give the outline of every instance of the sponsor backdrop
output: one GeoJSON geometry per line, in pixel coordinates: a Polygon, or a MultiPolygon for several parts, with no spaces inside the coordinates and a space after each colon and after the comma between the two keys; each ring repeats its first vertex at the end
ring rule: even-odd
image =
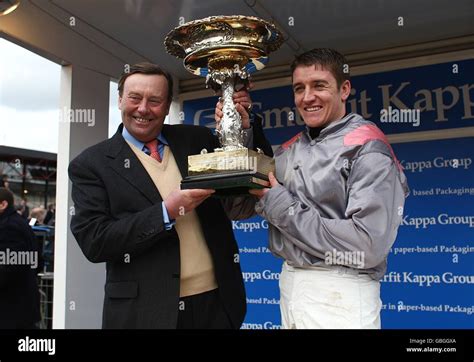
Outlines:
{"type": "MultiPolygon", "coordinates": [[[[396,241],[390,252],[388,270],[382,282],[382,328],[474,328],[474,294],[472,286],[474,275],[474,138],[464,138],[393,144],[393,148],[404,168],[411,190],[405,206],[403,221],[396,241]]],[[[376,123],[386,134],[399,134],[474,126],[474,60],[467,60],[352,77],[352,94],[348,101],[349,111],[356,112],[376,123]]],[[[273,256],[267,248],[267,222],[258,216],[248,220],[234,221],[233,226],[240,247],[242,268],[247,290],[248,313],[243,328],[280,328],[278,279],[282,261],[273,256]]],[[[273,145],[279,145],[301,131],[305,125],[295,110],[291,86],[285,86],[253,91],[254,110],[263,117],[266,135],[273,145]]],[[[183,101],[184,123],[214,127],[214,109],[216,97],[183,101]]]]}

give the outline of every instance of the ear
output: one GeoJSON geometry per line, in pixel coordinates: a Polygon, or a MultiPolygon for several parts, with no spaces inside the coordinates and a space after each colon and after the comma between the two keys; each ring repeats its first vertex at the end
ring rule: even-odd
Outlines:
{"type": "Polygon", "coordinates": [[[118,100],[118,109],[121,110],[122,110],[122,104],[121,106],[122,100],[122,96],[119,95],[118,100]]]}
{"type": "Polygon", "coordinates": [[[2,210],[2,211],[6,209],[8,206],[8,202],[5,200],[4,200],[0,202],[0,210],[2,210]]]}
{"type": "Polygon", "coordinates": [[[347,100],[350,94],[351,88],[351,84],[349,80],[345,80],[342,84],[340,89],[341,95],[341,99],[344,103],[347,100]]]}

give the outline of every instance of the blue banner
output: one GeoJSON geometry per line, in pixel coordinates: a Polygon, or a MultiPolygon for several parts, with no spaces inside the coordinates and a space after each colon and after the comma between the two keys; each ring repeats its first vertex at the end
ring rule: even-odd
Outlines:
{"type": "MultiPolygon", "coordinates": [[[[403,143],[392,145],[404,168],[412,192],[406,202],[403,221],[396,241],[389,254],[387,273],[382,281],[382,328],[474,328],[474,294],[472,286],[474,274],[474,138],[403,143]]],[[[377,124],[387,134],[406,134],[420,131],[441,130],[474,126],[474,59],[357,76],[351,79],[353,89],[348,100],[348,111],[358,113],[377,124]]],[[[241,264],[247,292],[248,312],[242,329],[267,329],[280,328],[278,280],[282,262],[268,251],[267,222],[258,216],[248,220],[232,222],[241,252],[241,264]]],[[[251,94],[255,111],[263,117],[265,133],[273,145],[281,144],[303,129],[304,125],[295,108],[291,86],[283,86],[255,91],[251,94]]],[[[185,123],[214,127],[214,110],[216,97],[183,101],[185,123]]]]}
{"type": "MultiPolygon", "coordinates": [[[[474,126],[474,59],[456,62],[446,63],[359,76],[351,77],[352,91],[347,103],[347,112],[355,112],[377,124],[385,134],[406,133],[474,126]]],[[[255,112],[262,116],[267,137],[275,144],[281,144],[303,129],[304,123],[296,111],[291,85],[255,91],[251,94],[255,112]]],[[[183,101],[184,123],[215,127],[214,116],[216,97],[183,101]]]]}
{"type": "Polygon", "coordinates": [[[404,216],[396,241],[390,252],[388,270],[382,282],[382,299],[385,306],[381,317],[385,328],[474,328],[474,171],[474,137],[461,139],[418,142],[393,145],[394,150],[403,166],[411,188],[410,197],[406,200],[404,216]]]}

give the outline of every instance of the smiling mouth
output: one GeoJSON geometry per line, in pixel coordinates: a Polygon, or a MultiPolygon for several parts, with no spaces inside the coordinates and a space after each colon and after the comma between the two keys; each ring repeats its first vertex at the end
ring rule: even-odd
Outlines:
{"type": "Polygon", "coordinates": [[[319,111],[324,107],[320,106],[316,106],[312,107],[305,107],[304,109],[305,111],[310,113],[313,112],[317,112],[319,111]]]}
{"type": "Polygon", "coordinates": [[[151,120],[152,119],[147,119],[145,118],[132,116],[133,119],[137,122],[141,124],[146,124],[150,122],[151,120]]]}

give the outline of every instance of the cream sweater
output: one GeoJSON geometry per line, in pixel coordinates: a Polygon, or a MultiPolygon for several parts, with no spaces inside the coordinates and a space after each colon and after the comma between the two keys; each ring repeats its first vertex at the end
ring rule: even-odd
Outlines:
{"type": "MultiPolygon", "coordinates": [[[[201,293],[217,288],[212,259],[206,242],[203,234],[201,225],[195,210],[177,218],[175,226],[179,238],[180,246],[180,297],[184,297],[201,293]]],[[[174,190],[179,188],[182,177],[179,170],[173,155],[168,146],[165,146],[162,162],[157,161],[130,143],[127,142],[142,164],[150,176],[159,192],[163,200],[174,190]]]]}

